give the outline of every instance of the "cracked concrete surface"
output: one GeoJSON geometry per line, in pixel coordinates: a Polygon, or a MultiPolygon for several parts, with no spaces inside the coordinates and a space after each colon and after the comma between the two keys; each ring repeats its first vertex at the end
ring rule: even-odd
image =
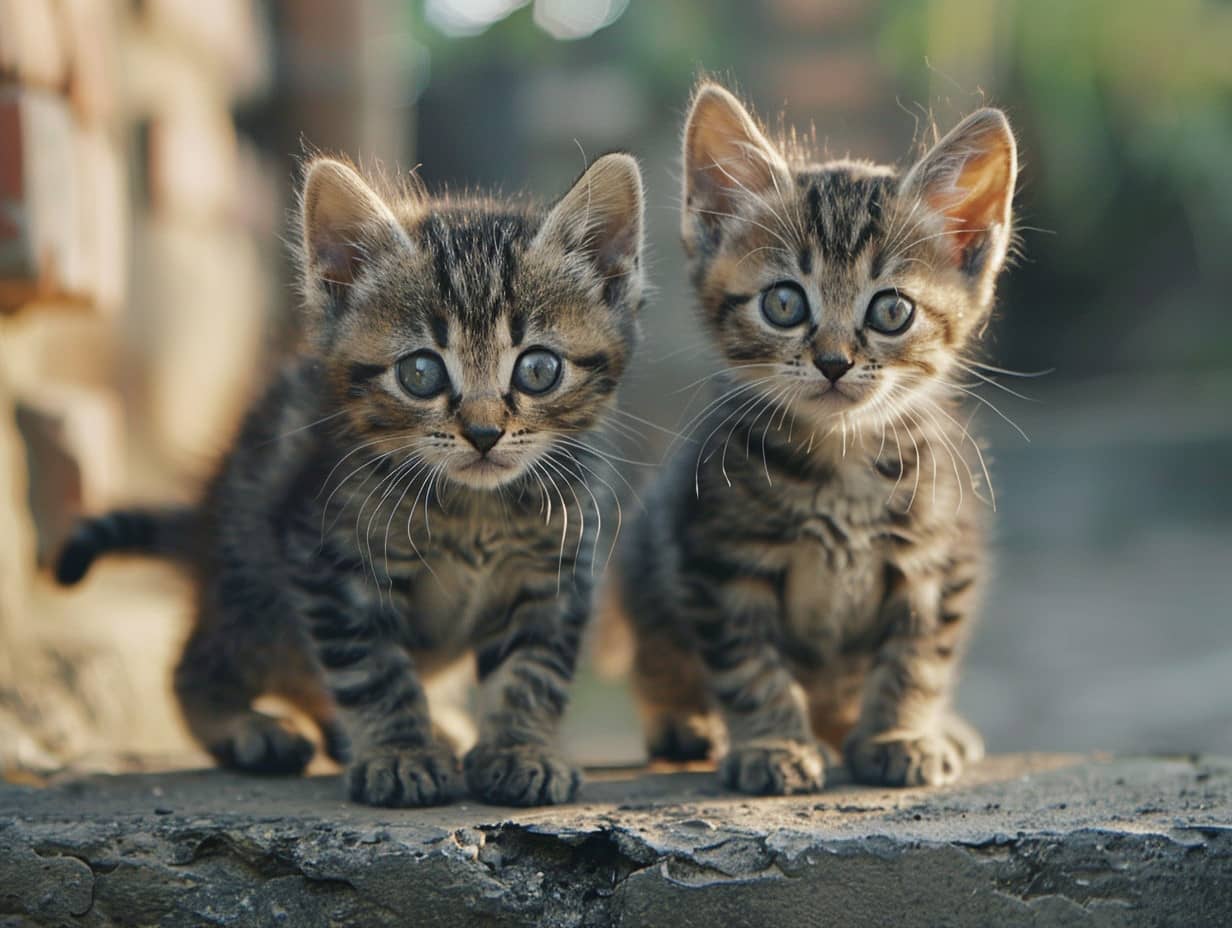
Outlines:
{"type": "Polygon", "coordinates": [[[440,809],[396,811],[362,808],[342,801],[337,778],[255,779],[214,771],[89,777],[44,789],[0,786],[0,926],[63,925],[323,925],[735,926],[740,925],[1232,925],[1232,760],[1015,756],[986,760],[958,787],[936,790],[888,791],[841,785],[809,798],[755,799],[726,793],[704,772],[591,771],[579,804],[557,809],[511,810],[464,802],[440,809]]]}

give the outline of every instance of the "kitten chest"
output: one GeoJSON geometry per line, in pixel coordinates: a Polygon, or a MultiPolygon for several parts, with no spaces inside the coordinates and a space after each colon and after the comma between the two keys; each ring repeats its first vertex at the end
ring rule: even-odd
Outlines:
{"type": "Polygon", "coordinates": [[[795,540],[786,550],[783,599],[785,632],[821,657],[830,656],[875,632],[880,606],[884,596],[887,558],[886,526],[889,518],[883,489],[859,473],[848,478],[829,481],[796,504],[797,530],[795,540]]]}
{"type": "Polygon", "coordinates": [[[490,628],[496,616],[503,615],[516,590],[516,577],[510,575],[509,540],[492,534],[470,532],[447,534],[437,531],[435,537],[418,543],[419,554],[411,552],[391,565],[391,573],[401,573],[408,578],[397,606],[406,645],[424,665],[449,662],[471,649],[490,628]]]}

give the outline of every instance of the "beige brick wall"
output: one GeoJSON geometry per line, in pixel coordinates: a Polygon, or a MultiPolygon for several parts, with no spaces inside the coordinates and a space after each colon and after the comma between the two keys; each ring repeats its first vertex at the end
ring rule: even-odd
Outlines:
{"type": "Polygon", "coordinates": [[[168,675],[187,615],[186,583],[168,568],[138,562],[101,565],[78,591],[57,591],[40,570],[78,514],[123,502],[189,494],[227,438],[259,367],[275,282],[249,217],[279,213],[272,175],[237,138],[230,112],[237,99],[262,93],[271,75],[268,43],[250,0],[148,0],[140,5],[93,0],[0,0],[0,769],[37,768],[83,758],[106,765],[135,752],[163,754],[187,748],[167,693],[168,675]]]}

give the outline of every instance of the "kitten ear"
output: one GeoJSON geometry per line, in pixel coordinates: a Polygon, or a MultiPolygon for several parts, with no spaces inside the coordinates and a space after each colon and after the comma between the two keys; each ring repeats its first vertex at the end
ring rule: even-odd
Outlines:
{"type": "Polygon", "coordinates": [[[919,199],[943,218],[945,225],[943,240],[950,251],[956,266],[970,276],[995,275],[1005,257],[1011,235],[1013,198],[1017,172],[1016,143],[1008,121],[1000,109],[986,108],[971,114],[939,142],[912,169],[903,181],[902,189],[910,202],[919,199]]]}
{"type": "Polygon", "coordinates": [[[783,157],[735,96],[717,84],[703,83],[695,94],[684,132],[684,202],[683,233],[687,244],[691,244],[698,220],[707,225],[714,225],[723,213],[733,213],[742,199],[755,198],[774,189],[791,189],[791,173],[783,157]]]}
{"type": "Polygon", "coordinates": [[[551,209],[535,239],[535,245],[554,243],[568,252],[582,253],[593,264],[601,278],[619,281],[640,272],[643,237],[644,195],[640,170],[633,156],[621,153],[611,153],[598,158],[551,209]]]}
{"type": "Polygon", "coordinates": [[[346,285],[353,282],[366,256],[383,244],[396,241],[411,246],[407,235],[389,207],[355,170],[340,161],[320,157],[311,164],[306,176],[302,200],[303,241],[307,274],[328,284],[346,285]]]}

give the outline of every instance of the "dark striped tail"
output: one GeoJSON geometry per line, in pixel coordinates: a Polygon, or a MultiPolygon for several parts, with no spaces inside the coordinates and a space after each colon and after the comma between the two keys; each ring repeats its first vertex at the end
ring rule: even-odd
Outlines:
{"type": "Polygon", "coordinates": [[[96,558],[108,552],[140,553],[177,560],[189,560],[193,546],[192,539],[196,531],[197,515],[193,508],[180,508],[114,510],[101,516],[85,519],[78,524],[60,552],[55,565],[55,577],[58,583],[67,586],[75,584],[83,578],[96,558]]]}

